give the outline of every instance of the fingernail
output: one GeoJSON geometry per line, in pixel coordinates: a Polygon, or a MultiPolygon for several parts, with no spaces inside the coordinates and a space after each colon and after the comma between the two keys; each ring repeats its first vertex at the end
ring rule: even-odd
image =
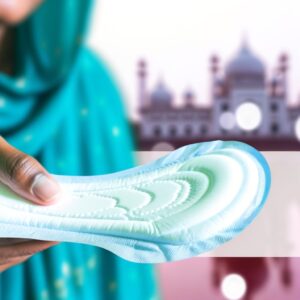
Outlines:
{"type": "Polygon", "coordinates": [[[39,174],[35,176],[32,186],[32,193],[37,197],[44,202],[51,202],[55,200],[59,197],[61,191],[57,183],[47,176],[43,174],[39,174]]]}

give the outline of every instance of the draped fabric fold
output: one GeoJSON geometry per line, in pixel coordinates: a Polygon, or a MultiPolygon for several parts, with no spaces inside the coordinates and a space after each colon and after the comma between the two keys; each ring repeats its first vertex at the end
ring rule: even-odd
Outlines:
{"type": "MultiPolygon", "coordinates": [[[[91,51],[83,45],[90,10],[93,0],[46,0],[31,17],[15,29],[15,42],[14,75],[0,74],[0,134],[16,147],[29,154],[34,156],[52,173],[70,175],[90,175],[110,173],[133,166],[132,143],[122,102],[122,97],[113,77],[104,63],[91,51]]],[[[104,250],[89,246],[64,243],[34,256],[27,262],[12,268],[0,274],[0,298],[5,300],[16,299],[142,299],[158,299],[153,266],[136,264],[125,261],[104,250]]]]}

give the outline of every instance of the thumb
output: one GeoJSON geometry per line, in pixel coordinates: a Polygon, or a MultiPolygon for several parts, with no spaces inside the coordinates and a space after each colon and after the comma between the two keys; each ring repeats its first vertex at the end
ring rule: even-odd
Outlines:
{"type": "Polygon", "coordinates": [[[61,191],[59,186],[52,177],[35,159],[18,150],[10,145],[0,136],[0,181],[11,188],[16,193],[29,200],[38,204],[44,205],[51,204],[60,198],[61,191]]]}

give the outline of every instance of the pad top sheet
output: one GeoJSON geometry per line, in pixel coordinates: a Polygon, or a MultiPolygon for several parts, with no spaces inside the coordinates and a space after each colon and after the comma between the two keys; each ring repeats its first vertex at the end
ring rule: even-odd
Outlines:
{"type": "Polygon", "coordinates": [[[22,238],[71,242],[89,244],[104,248],[130,261],[146,263],[153,263],[177,260],[191,257],[213,249],[234,237],[250,224],[264,204],[270,187],[270,173],[268,165],[262,155],[253,148],[243,143],[216,141],[185,146],[149,164],[109,175],[80,177],[55,176],[64,191],[65,197],[59,203],[45,207],[35,205],[16,195],[5,186],[0,184],[0,237],[22,238]]]}

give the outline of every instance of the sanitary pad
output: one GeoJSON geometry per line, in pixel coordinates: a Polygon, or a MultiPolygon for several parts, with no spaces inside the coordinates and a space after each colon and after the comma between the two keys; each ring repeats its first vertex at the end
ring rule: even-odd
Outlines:
{"type": "Polygon", "coordinates": [[[149,164],[109,175],[81,177],[73,176],[55,176],[65,194],[65,198],[58,203],[47,207],[34,205],[18,196],[3,185],[0,185],[0,237],[9,238],[22,238],[82,243],[102,247],[127,260],[144,263],[155,263],[178,260],[191,257],[213,249],[234,237],[253,221],[266,200],[270,186],[270,170],[263,156],[253,148],[240,142],[229,142],[216,141],[185,146],[149,164]]]}

